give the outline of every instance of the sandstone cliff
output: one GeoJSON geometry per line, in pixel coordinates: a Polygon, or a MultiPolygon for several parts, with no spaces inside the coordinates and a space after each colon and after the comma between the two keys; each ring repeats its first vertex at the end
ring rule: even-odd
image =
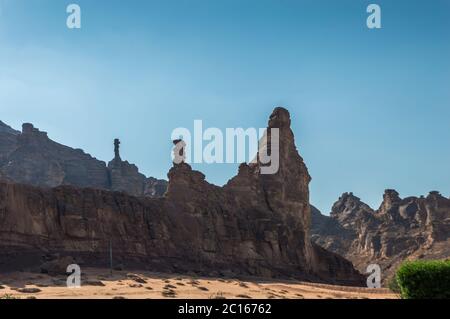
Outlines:
{"type": "MultiPolygon", "coordinates": [[[[302,158],[298,155],[290,125],[289,113],[285,109],[276,108],[270,119],[269,128],[280,128],[280,170],[274,175],[260,175],[260,164],[241,164],[238,175],[222,188],[205,182],[205,176],[184,163],[174,165],[168,174],[169,180],[167,194],[162,198],[135,197],[123,193],[94,189],[82,189],[66,186],[49,189],[6,183],[0,183],[0,250],[4,267],[15,264],[35,266],[41,255],[58,253],[72,256],[87,263],[107,264],[108,249],[110,240],[114,251],[114,262],[129,265],[133,263],[145,264],[150,269],[175,272],[195,271],[205,274],[242,274],[268,277],[279,276],[341,284],[362,285],[365,279],[355,270],[349,261],[310,242],[309,174],[302,158]]],[[[110,163],[115,167],[121,163],[110,163]]]]}
{"type": "Polygon", "coordinates": [[[0,133],[5,133],[9,134],[16,135],[20,134],[20,132],[11,128],[10,126],[1,121],[0,122],[0,133]]]}
{"type": "Polygon", "coordinates": [[[71,185],[79,187],[88,187],[118,191],[122,191],[132,195],[139,196],[159,197],[163,195],[167,185],[166,181],[149,178],[138,172],[138,167],[116,157],[106,166],[105,162],[97,160],[79,149],[74,149],[55,142],[48,138],[47,133],[40,131],[31,124],[27,123],[23,125],[22,132],[16,131],[0,121],[0,174],[11,180],[21,183],[44,187],[53,187],[63,185],[71,185]]]}
{"type": "Polygon", "coordinates": [[[1,121],[0,122],[0,166],[2,166],[5,161],[6,161],[7,157],[17,146],[17,136],[21,133],[12,129],[12,128],[1,121]]]}
{"type": "Polygon", "coordinates": [[[108,163],[108,170],[110,178],[110,185],[109,189],[113,191],[119,191],[127,193],[134,196],[159,197],[163,196],[167,189],[168,182],[164,180],[160,180],[152,177],[147,178],[144,174],[140,173],[137,166],[126,161],[122,161],[120,157],[116,156],[113,160],[108,163]]]}
{"type": "Polygon", "coordinates": [[[344,193],[333,206],[330,216],[323,216],[317,209],[313,209],[312,218],[312,238],[314,242],[349,259],[363,273],[368,264],[375,263],[380,264],[383,270],[383,279],[388,279],[403,260],[410,259],[441,259],[450,257],[450,200],[433,191],[426,197],[410,197],[402,199],[395,190],[386,190],[383,196],[383,202],[377,210],[372,209],[351,193],[344,193]]]}

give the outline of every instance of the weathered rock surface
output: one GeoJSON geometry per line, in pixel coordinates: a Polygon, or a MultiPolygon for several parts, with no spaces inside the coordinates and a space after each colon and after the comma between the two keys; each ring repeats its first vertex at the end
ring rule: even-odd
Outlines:
{"type": "Polygon", "coordinates": [[[1,121],[0,122],[0,166],[1,166],[6,162],[7,158],[7,157],[17,146],[17,136],[21,133],[12,129],[12,128],[1,121]]]}
{"type": "Polygon", "coordinates": [[[125,192],[131,195],[137,196],[141,196],[144,194],[144,190],[146,179],[145,175],[141,174],[138,169],[135,165],[131,164],[127,161],[123,161],[119,158],[115,158],[108,163],[108,169],[110,173],[111,181],[111,190],[125,192]]]}
{"type": "Polygon", "coordinates": [[[450,200],[433,191],[426,197],[410,197],[401,199],[395,190],[386,190],[383,196],[383,202],[377,210],[372,209],[351,193],[344,193],[334,205],[329,217],[323,215],[316,209],[312,209],[312,239],[316,243],[351,260],[362,273],[370,263],[377,263],[383,268],[383,279],[388,279],[394,272],[401,262],[407,259],[441,259],[450,257],[450,200]]]}
{"type": "Polygon", "coordinates": [[[46,256],[43,257],[46,259],[50,259],[41,264],[40,266],[40,270],[42,273],[46,273],[52,275],[66,275],[67,273],[67,266],[75,263],[75,259],[70,256],[51,258],[46,258],[46,256]]]}
{"type": "Polygon", "coordinates": [[[132,195],[139,196],[159,197],[163,195],[167,185],[166,181],[146,177],[138,171],[137,167],[122,160],[117,155],[106,168],[105,162],[97,160],[79,149],[74,149],[57,143],[48,138],[47,133],[39,131],[31,124],[27,123],[23,125],[22,132],[16,131],[0,121],[0,175],[13,181],[43,187],[54,187],[62,185],[71,185],[79,187],[88,187],[118,191],[122,191],[132,195]]]}
{"type": "Polygon", "coordinates": [[[104,162],[98,161],[82,151],[73,149],[50,140],[45,132],[42,132],[32,126],[32,124],[23,124],[22,134],[15,135],[16,139],[15,148],[7,153],[0,169],[7,177],[16,182],[29,184],[46,187],[52,187],[60,185],[67,184],[85,187],[108,188],[109,182],[108,172],[104,162]]]}
{"type": "Polygon", "coordinates": [[[5,133],[9,134],[16,135],[20,134],[20,132],[11,128],[10,126],[1,121],[0,122],[0,133],[5,133]]]}
{"type": "Polygon", "coordinates": [[[134,197],[121,192],[112,192],[99,189],[84,189],[67,186],[45,189],[9,183],[0,183],[0,257],[5,266],[13,263],[20,258],[13,253],[20,251],[22,264],[34,265],[43,253],[56,253],[82,259],[89,264],[108,265],[108,253],[110,241],[113,247],[114,263],[129,265],[133,263],[145,264],[148,269],[165,271],[209,273],[213,270],[225,274],[239,274],[269,277],[277,276],[353,285],[361,285],[365,280],[353,267],[349,261],[310,242],[309,174],[302,158],[298,155],[290,125],[289,113],[284,108],[276,108],[269,122],[269,128],[280,128],[280,169],[275,175],[260,175],[261,164],[242,164],[237,175],[223,187],[218,187],[207,182],[203,174],[193,170],[187,163],[175,164],[168,174],[169,180],[167,194],[162,198],[134,197]]]}
{"type": "Polygon", "coordinates": [[[113,160],[108,163],[108,169],[110,176],[110,190],[124,192],[134,196],[159,197],[163,196],[167,189],[168,182],[164,180],[159,180],[151,177],[147,178],[144,174],[140,173],[137,166],[121,159],[120,156],[116,156],[113,160]]]}
{"type": "Polygon", "coordinates": [[[148,177],[145,182],[144,185],[144,196],[154,198],[161,197],[166,193],[168,186],[168,181],[161,179],[157,179],[152,177],[148,177]]]}

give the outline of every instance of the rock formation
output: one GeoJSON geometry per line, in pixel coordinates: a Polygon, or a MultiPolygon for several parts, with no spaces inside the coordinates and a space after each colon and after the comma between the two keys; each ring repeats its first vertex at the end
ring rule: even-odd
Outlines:
{"type": "MultiPolygon", "coordinates": [[[[110,240],[114,251],[114,262],[128,265],[136,263],[153,270],[182,272],[193,271],[204,274],[225,275],[237,274],[270,277],[283,277],[360,286],[365,280],[353,267],[349,261],[310,242],[309,174],[302,158],[298,155],[290,125],[290,115],[284,108],[275,108],[269,122],[269,128],[279,128],[280,163],[278,173],[271,175],[260,175],[261,164],[242,164],[236,177],[232,178],[223,188],[207,183],[204,175],[183,162],[174,165],[168,174],[169,182],[166,195],[161,198],[134,197],[124,193],[89,188],[84,189],[67,186],[46,189],[8,183],[0,183],[0,257],[4,268],[13,264],[32,267],[38,263],[39,256],[58,253],[92,264],[106,265],[110,240]]],[[[120,157],[115,159],[111,166],[119,165],[120,157]]]]}
{"type": "Polygon", "coordinates": [[[362,273],[370,263],[377,263],[383,268],[383,279],[388,279],[403,260],[408,259],[434,258],[441,259],[450,257],[450,200],[433,191],[426,197],[410,197],[402,199],[396,191],[387,189],[383,196],[383,202],[377,210],[372,209],[351,193],[344,193],[333,206],[330,217],[324,216],[315,208],[312,212],[312,238],[314,242],[349,259],[362,273]]]}
{"type": "Polygon", "coordinates": [[[110,190],[124,192],[136,196],[161,197],[165,192],[167,188],[167,182],[163,180],[158,180],[154,178],[148,178],[143,174],[139,173],[139,170],[137,166],[121,159],[119,148],[120,143],[119,139],[115,139],[114,144],[114,150],[115,156],[113,160],[108,163],[108,169],[110,176],[110,190]]]}
{"type": "Polygon", "coordinates": [[[88,187],[126,192],[132,195],[139,196],[159,197],[163,195],[167,186],[166,181],[146,177],[138,171],[136,166],[121,160],[119,153],[119,140],[116,141],[115,150],[115,157],[106,168],[105,162],[97,160],[79,149],[74,149],[57,143],[48,138],[47,133],[39,131],[31,124],[27,123],[23,125],[22,132],[15,131],[0,121],[0,175],[16,182],[45,187],[53,187],[63,185],[71,185],[79,187],[88,187]]]}
{"type": "Polygon", "coordinates": [[[57,143],[49,139],[46,133],[34,128],[32,124],[25,123],[22,129],[22,133],[15,136],[15,147],[5,154],[3,164],[0,169],[10,179],[20,183],[24,183],[46,187],[52,187],[65,184],[75,185],[83,187],[107,188],[109,183],[108,172],[104,163],[97,160],[80,150],[76,150],[57,143]]]}
{"type": "Polygon", "coordinates": [[[7,161],[7,157],[17,146],[17,135],[21,134],[20,133],[19,131],[14,131],[11,127],[0,121],[0,165],[4,165],[2,164],[7,161]]]}
{"type": "Polygon", "coordinates": [[[11,128],[10,126],[1,121],[0,122],[0,133],[4,133],[9,134],[16,135],[20,134],[20,132],[11,128]]]}

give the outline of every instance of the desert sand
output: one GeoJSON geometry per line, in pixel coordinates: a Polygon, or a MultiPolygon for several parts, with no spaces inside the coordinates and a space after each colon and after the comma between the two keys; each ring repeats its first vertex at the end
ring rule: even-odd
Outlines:
{"type": "Polygon", "coordinates": [[[66,288],[66,277],[22,272],[0,274],[0,299],[4,298],[69,299],[159,299],[170,298],[193,299],[279,299],[283,298],[294,299],[393,299],[399,297],[386,289],[374,289],[327,285],[293,281],[271,281],[255,279],[213,278],[158,273],[145,271],[114,271],[111,276],[110,271],[103,269],[87,269],[82,272],[82,284],[80,288],[66,288]]]}

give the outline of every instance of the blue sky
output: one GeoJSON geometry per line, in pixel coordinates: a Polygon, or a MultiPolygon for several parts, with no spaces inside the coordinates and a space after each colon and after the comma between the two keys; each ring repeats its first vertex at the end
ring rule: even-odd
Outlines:
{"type": "MultiPolygon", "coordinates": [[[[202,119],[206,127],[264,127],[274,106],[282,105],[290,110],[297,145],[312,175],[311,202],[326,214],[342,192],[351,191],[373,207],[378,207],[384,188],[395,188],[404,196],[426,194],[435,188],[448,197],[450,191],[450,1],[378,1],[204,0],[124,1],[0,0],[0,119],[18,129],[23,122],[32,122],[58,142],[83,149],[97,158],[107,161],[113,157],[112,139],[118,136],[122,141],[122,158],[137,164],[145,175],[165,178],[170,165],[170,134],[175,127],[192,128],[194,119],[202,119]],[[369,30],[366,26],[366,6],[371,3],[380,4],[382,11],[382,30],[369,30]],[[78,3],[82,11],[82,30],[69,30],[66,26],[66,5],[78,3]]],[[[193,165],[204,172],[211,183],[223,184],[236,173],[237,165],[229,164],[193,165]]]]}

